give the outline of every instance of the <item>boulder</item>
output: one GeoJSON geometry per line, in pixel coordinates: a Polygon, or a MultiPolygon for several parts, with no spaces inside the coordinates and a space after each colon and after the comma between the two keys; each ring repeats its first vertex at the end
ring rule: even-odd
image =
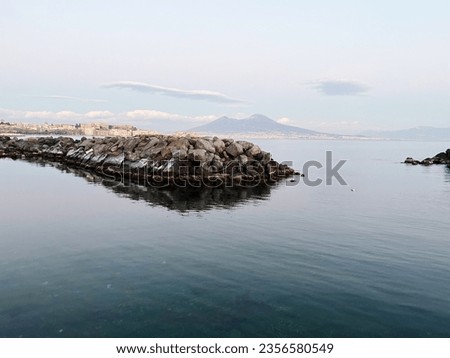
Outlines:
{"type": "Polygon", "coordinates": [[[244,151],[246,151],[250,149],[253,145],[254,144],[247,141],[237,141],[236,143],[240,144],[242,147],[244,151]]]}
{"type": "Polygon", "coordinates": [[[238,157],[239,162],[243,165],[246,165],[248,161],[248,157],[245,155],[243,154],[238,157]]]}
{"type": "Polygon", "coordinates": [[[191,149],[188,151],[188,155],[187,155],[189,160],[197,162],[204,162],[206,159],[206,153],[207,153],[205,149],[191,149]]]}
{"type": "Polygon", "coordinates": [[[92,139],[86,139],[84,140],[78,145],[84,147],[86,151],[87,150],[90,149],[93,145],[94,147],[95,141],[92,139]]]}
{"type": "Polygon", "coordinates": [[[110,155],[104,160],[103,164],[115,166],[121,166],[125,158],[124,154],[123,153],[121,154],[116,156],[112,155],[110,155]]]}
{"type": "Polygon", "coordinates": [[[160,139],[156,137],[151,137],[149,141],[142,149],[142,151],[145,151],[153,147],[159,143],[160,141],[160,139]]]}
{"type": "Polygon", "coordinates": [[[249,155],[256,158],[257,157],[261,154],[261,150],[259,146],[257,145],[253,145],[252,147],[247,150],[247,155],[249,155]]]}
{"type": "Polygon", "coordinates": [[[172,158],[174,158],[178,160],[185,160],[187,159],[187,155],[188,153],[187,149],[183,148],[180,149],[176,148],[172,148],[172,158]]]}
{"type": "Polygon", "coordinates": [[[139,144],[140,140],[140,138],[136,137],[131,139],[125,143],[124,142],[123,149],[126,152],[132,152],[137,145],[139,144]]]}
{"type": "Polygon", "coordinates": [[[268,164],[271,159],[272,158],[270,153],[262,151],[261,154],[261,163],[264,165],[268,164]]]}
{"type": "Polygon", "coordinates": [[[214,145],[209,141],[205,139],[198,139],[195,144],[195,149],[203,149],[211,153],[215,153],[216,150],[214,145]]]}
{"type": "Polygon", "coordinates": [[[433,157],[436,158],[447,159],[448,157],[447,153],[446,152],[442,152],[437,154],[433,157]]]}
{"type": "Polygon", "coordinates": [[[242,146],[238,143],[237,142],[233,142],[226,147],[226,151],[230,156],[235,158],[242,154],[243,154],[244,151],[242,146]]]}
{"type": "Polygon", "coordinates": [[[215,139],[213,143],[215,150],[217,153],[222,154],[225,149],[225,145],[224,141],[223,141],[219,139],[215,139]]]}

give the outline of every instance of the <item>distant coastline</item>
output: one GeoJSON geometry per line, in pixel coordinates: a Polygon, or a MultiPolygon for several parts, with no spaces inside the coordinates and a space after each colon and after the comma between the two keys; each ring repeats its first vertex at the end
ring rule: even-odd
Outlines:
{"type": "Polygon", "coordinates": [[[139,129],[131,125],[112,125],[101,122],[90,123],[86,124],[82,123],[70,124],[50,124],[46,123],[42,124],[26,123],[19,122],[15,123],[0,121],[0,134],[3,135],[15,136],[20,135],[43,135],[84,136],[112,136],[129,137],[139,135],[153,135],[158,133],[154,131],[139,129]]]}
{"type": "MultiPolygon", "coordinates": [[[[203,126],[184,131],[164,132],[167,136],[169,134],[177,136],[222,137],[245,139],[278,140],[320,140],[383,141],[409,141],[432,142],[448,142],[450,138],[450,128],[419,127],[397,131],[370,131],[360,134],[337,134],[318,132],[293,126],[282,125],[262,115],[254,115],[246,120],[238,120],[222,117],[203,126]],[[241,126],[243,122],[247,122],[245,126],[241,126]]],[[[41,124],[20,122],[8,122],[0,119],[0,135],[15,136],[34,135],[80,136],[95,137],[131,137],[141,135],[151,135],[164,134],[153,130],[144,130],[129,124],[111,124],[104,122],[82,123],[69,124],[65,123],[45,123],[41,124]]]]}

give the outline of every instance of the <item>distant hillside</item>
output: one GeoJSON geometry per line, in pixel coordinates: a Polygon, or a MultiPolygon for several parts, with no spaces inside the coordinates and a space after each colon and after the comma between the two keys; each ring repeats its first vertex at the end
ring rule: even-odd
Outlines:
{"type": "Polygon", "coordinates": [[[221,117],[207,124],[189,129],[190,132],[214,134],[254,134],[259,136],[276,137],[293,137],[324,138],[340,138],[341,136],[337,135],[322,133],[298,127],[281,124],[261,114],[256,114],[244,119],[237,119],[226,117],[221,117]]]}
{"type": "Polygon", "coordinates": [[[413,140],[441,140],[443,141],[450,140],[450,127],[444,128],[439,128],[424,126],[417,127],[408,129],[391,131],[369,131],[362,133],[364,135],[377,138],[390,139],[413,140]]]}

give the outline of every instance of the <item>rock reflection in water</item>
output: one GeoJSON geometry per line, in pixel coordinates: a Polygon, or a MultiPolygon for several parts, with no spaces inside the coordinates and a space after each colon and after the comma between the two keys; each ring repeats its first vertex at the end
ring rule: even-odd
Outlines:
{"type": "Polygon", "coordinates": [[[102,185],[110,191],[122,197],[138,201],[145,201],[152,206],[160,206],[183,213],[191,211],[203,211],[220,208],[227,209],[237,206],[260,201],[266,200],[270,197],[271,191],[274,187],[280,185],[279,183],[273,186],[265,185],[249,188],[250,187],[195,188],[159,188],[148,186],[142,186],[131,183],[122,183],[118,181],[110,179],[106,179],[92,172],[79,169],[70,168],[62,164],[27,160],[27,161],[43,167],[50,166],[84,179],[90,183],[97,185],[102,185]]]}
{"type": "Polygon", "coordinates": [[[450,182],[450,166],[448,167],[446,167],[445,170],[445,176],[444,178],[445,182],[450,182]]]}

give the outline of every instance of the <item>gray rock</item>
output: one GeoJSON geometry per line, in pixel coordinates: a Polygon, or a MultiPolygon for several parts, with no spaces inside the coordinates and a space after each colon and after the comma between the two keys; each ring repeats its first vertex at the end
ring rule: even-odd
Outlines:
{"type": "Polygon", "coordinates": [[[213,144],[217,153],[222,154],[225,149],[225,145],[224,141],[220,140],[221,139],[218,139],[214,140],[213,144]]]}
{"type": "Polygon", "coordinates": [[[110,155],[104,160],[103,164],[118,166],[122,165],[122,164],[125,159],[125,157],[123,153],[121,154],[116,156],[110,155]]]}
{"type": "Polygon", "coordinates": [[[94,165],[100,165],[106,159],[107,155],[105,154],[94,154],[90,159],[91,164],[94,165]]]}
{"type": "Polygon", "coordinates": [[[106,144],[102,143],[101,143],[93,146],[92,148],[95,154],[98,155],[104,153],[107,149],[108,148],[106,144]]]}
{"type": "Polygon", "coordinates": [[[209,164],[214,160],[215,156],[213,153],[207,152],[206,155],[205,162],[209,164]]]}
{"type": "MultiPolygon", "coordinates": [[[[189,147],[190,143],[189,139],[185,138],[174,138],[168,145],[170,148],[183,149],[187,150],[189,147]]],[[[202,149],[201,147],[200,149],[202,149]]]]}
{"type": "Polygon", "coordinates": [[[84,147],[86,151],[87,150],[90,149],[93,145],[94,147],[95,141],[92,139],[87,139],[83,141],[78,145],[84,147]]]}
{"type": "Polygon", "coordinates": [[[161,154],[162,151],[165,147],[166,149],[167,143],[164,141],[160,141],[157,145],[151,148],[146,151],[148,157],[153,158],[154,158],[161,154]]]}
{"type": "Polygon", "coordinates": [[[123,149],[125,152],[129,152],[133,151],[135,147],[139,144],[140,140],[140,138],[136,137],[131,139],[125,143],[124,142],[123,149]]]}
{"type": "Polygon", "coordinates": [[[235,158],[242,154],[243,154],[244,151],[242,146],[238,143],[237,142],[233,142],[226,147],[226,152],[231,156],[235,158]]]}
{"type": "Polygon", "coordinates": [[[436,153],[435,158],[447,159],[447,157],[448,157],[446,152],[442,152],[437,154],[436,153]]]}
{"type": "Polygon", "coordinates": [[[211,166],[215,168],[215,172],[218,172],[223,170],[223,162],[220,160],[214,159],[211,164],[211,166]]]}
{"type": "Polygon", "coordinates": [[[182,149],[172,148],[172,158],[174,158],[180,160],[186,160],[187,158],[187,150],[183,148],[182,149]]]}
{"type": "Polygon", "coordinates": [[[250,149],[253,145],[254,144],[247,141],[237,141],[236,143],[240,144],[242,147],[244,151],[246,151],[250,149]]]}
{"type": "Polygon", "coordinates": [[[249,149],[247,150],[247,154],[253,157],[256,157],[261,154],[261,150],[259,146],[258,145],[254,145],[249,149]]]}
{"type": "Polygon", "coordinates": [[[261,163],[264,165],[268,164],[271,159],[271,154],[267,152],[262,151],[261,154],[262,156],[261,163]]]}
{"type": "Polygon", "coordinates": [[[240,163],[244,165],[247,164],[248,160],[248,157],[245,155],[243,154],[239,156],[238,159],[240,163]]]}
{"type": "Polygon", "coordinates": [[[161,155],[163,160],[168,160],[172,158],[172,148],[171,148],[168,146],[161,148],[161,155]]]}
{"type": "Polygon", "coordinates": [[[140,156],[139,153],[135,152],[129,153],[130,152],[126,153],[125,152],[125,156],[126,160],[133,162],[138,161],[140,160],[140,156]]]}
{"type": "Polygon", "coordinates": [[[157,145],[160,141],[160,139],[156,137],[151,137],[149,141],[142,149],[142,151],[145,151],[157,145]]]}
{"type": "Polygon", "coordinates": [[[188,159],[192,161],[200,162],[204,162],[206,159],[206,153],[207,153],[205,149],[190,149],[188,152],[188,159]]]}
{"type": "Polygon", "coordinates": [[[140,159],[140,160],[133,162],[130,164],[130,168],[135,169],[141,169],[147,166],[149,161],[147,160],[149,159],[140,159]]]}
{"type": "Polygon", "coordinates": [[[212,143],[205,139],[198,139],[195,144],[195,149],[204,149],[209,152],[211,153],[215,153],[216,150],[214,145],[212,143]]]}

